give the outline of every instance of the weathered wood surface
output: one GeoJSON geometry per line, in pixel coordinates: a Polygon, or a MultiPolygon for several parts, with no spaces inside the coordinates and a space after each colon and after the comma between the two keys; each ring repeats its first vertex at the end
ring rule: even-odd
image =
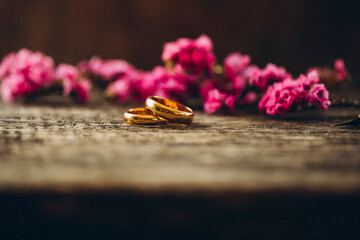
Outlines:
{"type": "Polygon", "coordinates": [[[359,109],[348,108],[332,110],[326,114],[318,111],[276,119],[256,114],[240,113],[235,116],[210,116],[196,111],[194,122],[191,126],[142,127],[126,125],[122,119],[124,108],[110,105],[102,105],[90,107],[65,107],[9,105],[0,105],[0,239],[71,239],[75,238],[118,239],[333,239],[360,239],[358,224],[360,220],[360,128],[333,128],[332,124],[351,118],[359,113],[359,109]]]}
{"type": "Polygon", "coordinates": [[[126,125],[121,117],[125,108],[109,105],[91,107],[65,107],[9,105],[0,105],[0,191],[68,191],[66,192],[116,190],[127,189],[143,191],[170,191],[174,192],[209,191],[260,191],[289,190],[337,192],[358,192],[360,188],[360,130],[356,128],[333,128],[333,124],[355,116],[359,113],[359,108],[335,109],[327,113],[307,113],[305,117],[300,115],[281,119],[276,119],[256,114],[240,113],[235,116],[207,115],[197,111],[193,124],[189,126],[142,127],[126,125]]]}

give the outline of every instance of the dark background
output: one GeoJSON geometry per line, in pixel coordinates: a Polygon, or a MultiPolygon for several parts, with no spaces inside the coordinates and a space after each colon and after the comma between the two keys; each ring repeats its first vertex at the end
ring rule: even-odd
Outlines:
{"type": "Polygon", "coordinates": [[[0,56],[23,47],[42,51],[55,58],[56,63],[67,62],[74,64],[83,59],[97,54],[104,58],[124,58],[139,68],[150,69],[157,64],[161,64],[160,58],[164,41],[172,41],[180,37],[194,38],[203,33],[208,34],[213,40],[217,57],[220,62],[231,51],[240,51],[253,56],[253,62],[262,67],[269,61],[284,66],[291,72],[295,74],[303,72],[309,67],[315,65],[332,65],[335,58],[342,57],[353,75],[360,75],[359,65],[360,61],[360,1],[288,1],[248,0],[244,1],[186,0],[177,1],[165,0],[130,0],[126,1],[112,0],[0,0],[0,56]]]}

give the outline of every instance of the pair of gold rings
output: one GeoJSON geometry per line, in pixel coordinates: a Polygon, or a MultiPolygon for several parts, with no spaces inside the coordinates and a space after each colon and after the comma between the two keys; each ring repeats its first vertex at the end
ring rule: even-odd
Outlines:
{"type": "Polygon", "coordinates": [[[125,111],[124,115],[124,119],[128,124],[143,125],[162,125],[170,123],[176,123],[189,124],[193,121],[194,113],[192,109],[184,105],[174,101],[164,98],[156,96],[146,98],[146,108],[136,108],[125,111]]]}

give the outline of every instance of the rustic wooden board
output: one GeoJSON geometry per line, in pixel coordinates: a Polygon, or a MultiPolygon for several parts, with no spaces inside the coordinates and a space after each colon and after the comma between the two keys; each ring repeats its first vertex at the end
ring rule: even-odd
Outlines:
{"type": "Polygon", "coordinates": [[[309,111],[276,119],[254,113],[242,112],[232,116],[220,115],[210,116],[196,111],[194,123],[189,126],[142,127],[126,125],[122,119],[123,107],[102,104],[87,107],[73,106],[27,105],[0,105],[0,239],[71,239],[75,238],[118,239],[333,239],[359,239],[358,224],[360,220],[360,128],[335,128],[331,125],[353,117],[359,113],[360,109],[348,108],[336,108],[328,112],[309,111]]]}
{"type": "Polygon", "coordinates": [[[235,116],[217,115],[210,116],[197,111],[192,126],[143,127],[127,125],[122,119],[123,107],[103,104],[98,106],[88,107],[75,106],[67,107],[8,105],[0,105],[0,191],[12,191],[20,190],[73,192],[86,191],[95,192],[99,191],[128,189],[153,192],[160,191],[180,192],[203,191],[208,192],[225,191],[266,191],[289,190],[337,192],[358,192],[360,188],[360,130],[356,128],[336,128],[331,125],[357,115],[360,111],[355,108],[335,109],[327,113],[316,111],[299,115],[291,115],[286,118],[276,119],[257,114],[239,113],[235,116]]]}

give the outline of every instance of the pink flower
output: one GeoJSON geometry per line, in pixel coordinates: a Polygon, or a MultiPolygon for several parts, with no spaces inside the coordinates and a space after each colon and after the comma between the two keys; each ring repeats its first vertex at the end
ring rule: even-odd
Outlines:
{"type": "Polygon", "coordinates": [[[110,96],[116,96],[116,97],[119,103],[124,102],[129,99],[131,93],[131,89],[132,81],[128,77],[124,77],[116,80],[108,85],[105,91],[106,94],[110,96]]]}
{"type": "Polygon", "coordinates": [[[130,99],[137,101],[142,101],[151,95],[155,95],[173,99],[182,99],[187,92],[189,83],[190,84],[195,82],[192,77],[185,75],[181,72],[176,72],[176,69],[168,70],[161,66],[157,66],[151,71],[146,71],[146,72],[135,70],[117,78],[115,82],[109,84],[106,90],[106,94],[109,96],[116,96],[119,102],[123,102],[130,99]]]}
{"type": "Polygon", "coordinates": [[[237,52],[235,53],[230,54],[225,58],[224,62],[225,70],[225,76],[232,81],[232,90],[237,98],[244,90],[246,86],[247,78],[245,77],[244,76],[243,72],[246,68],[251,60],[250,56],[246,55],[241,55],[241,53],[237,52]]]}
{"type": "Polygon", "coordinates": [[[3,82],[1,88],[2,95],[5,102],[14,102],[18,96],[31,93],[49,85],[54,81],[54,66],[53,59],[39,52],[33,52],[26,49],[22,49],[15,53],[11,53],[3,59],[0,65],[0,76],[3,82]]]}
{"type": "Polygon", "coordinates": [[[223,104],[223,100],[225,99],[226,95],[222,93],[217,89],[214,88],[208,92],[206,98],[204,102],[204,111],[209,114],[216,112],[217,110],[221,108],[223,104]]]}
{"type": "Polygon", "coordinates": [[[155,91],[155,95],[157,95],[163,97],[175,99],[179,99],[183,98],[184,95],[188,89],[187,84],[188,86],[188,83],[193,81],[188,77],[181,73],[168,71],[164,68],[159,66],[155,68],[154,67],[153,74],[152,72],[154,78],[158,85],[155,91]]]}
{"type": "Polygon", "coordinates": [[[164,45],[164,49],[162,55],[162,61],[172,61],[176,65],[180,65],[184,70],[188,72],[196,75],[201,73],[206,70],[208,74],[212,75],[212,68],[215,60],[215,56],[212,51],[213,47],[211,39],[207,35],[203,34],[198,38],[194,40],[186,38],[180,38],[176,41],[167,43],[164,45]]]}
{"type": "Polygon", "coordinates": [[[87,103],[89,99],[89,94],[91,87],[91,82],[87,79],[79,79],[73,90],[75,93],[77,97],[77,101],[81,103],[87,103]]]}
{"type": "Polygon", "coordinates": [[[136,97],[135,95],[136,100],[144,100],[148,97],[155,94],[155,92],[158,86],[158,79],[154,76],[153,71],[148,71],[142,72],[144,71],[138,71],[136,72],[134,71],[131,77],[127,78],[130,80],[132,86],[131,90],[135,93],[136,97]]]}
{"type": "Polygon", "coordinates": [[[178,96],[184,93],[187,89],[187,85],[177,79],[172,77],[170,77],[165,80],[165,81],[161,83],[161,87],[156,90],[155,95],[156,95],[168,98],[179,98],[176,96],[178,96]]]}
{"type": "Polygon", "coordinates": [[[21,49],[16,53],[11,53],[4,58],[0,66],[0,77],[4,78],[10,75],[15,74],[23,75],[26,81],[30,82],[37,87],[43,86],[53,81],[54,79],[54,66],[53,59],[39,52],[33,52],[29,50],[25,49],[21,49]]]}
{"type": "Polygon", "coordinates": [[[16,98],[19,96],[32,93],[34,91],[33,86],[26,81],[25,80],[23,76],[19,74],[11,74],[4,78],[1,85],[1,92],[2,98],[4,102],[11,103],[15,102],[16,98]]]}
{"type": "Polygon", "coordinates": [[[267,84],[267,79],[266,81],[262,81],[264,80],[262,77],[262,71],[259,67],[255,65],[250,65],[244,72],[244,76],[247,80],[248,79],[250,86],[254,86],[260,89],[264,89],[265,88],[267,84]]]}
{"type": "Polygon", "coordinates": [[[231,110],[229,111],[234,111],[235,98],[232,94],[228,94],[220,92],[218,89],[214,88],[213,89],[209,89],[205,96],[204,103],[204,111],[209,114],[211,114],[215,112],[220,109],[223,105],[225,105],[231,110]]]}
{"type": "Polygon", "coordinates": [[[246,86],[246,78],[245,78],[242,76],[236,76],[232,78],[232,89],[234,93],[235,93],[237,97],[241,95],[241,94],[244,90],[246,86]]]}
{"type": "Polygon", "coordinates": [[[265,112],[270,115],[284,114],[294,107],[296,105],[301,104],[304,99],[305,99],[307,94],[305,89],[303,85],[300,81],[295,81],[289,78],[281,82],[277,82],[272,85],[268,87],[265,93],[260,101],[258,105],[260,111],[265,112]]]}
{"type": "Polygon", "coordinates": [[[346,73],[345,65],[343,59],[336,59],[334,63],[334,68],[336,72],[338,82],[339,81],[341,81],[345,79],[346,73]]]}
{"type": "Polygon", "coordinates": [[[318,73],[319,74],[320,74],[321,68],[320,68],[316,66],[312,66],[314,67],[310,67],[307,71],[307,73],[308,73],[312,71],[317,71],[318,73]]]}
{"type": "Polygon", "coordinates": [[[225,70],[225,74],[228,78],[232,78],[241,74],[249,64],[251,60],[251,57],[248,55],[242,55],[241,53],[237,52],[230,54],[225,58],[224,62],[225,70]]]}
{"type": "Polygon", "coordinates": [[[4,57],[0,65],[0,78],[5,78],[12,73],[14,73],[14,66],[12,66],[16,63],[17,55],[16,53],[11,53],[4,57]]]}
{"type": "Polygon", "coordinates": [[[129,74],[133,71],[134,71],[134,67],[124,60],[118,59],[103,60],[97,56],[93,56],[89,61],[83,61],[78,64],[79,68],[84,72],[88,72],[92,74],[96,75],[102,78],[103,80],[108,81],[113,80],[121,76],[129,74]]]}
{"type": "Polygon", "coordinates": [[[63,94],[66,96],[70,94],[70,93],[74,88],[76,84],[76,82],[79,77],[79,70],[75,67],[71,65],[62,63],[57,67],[55,75],[57,79],[58,79],[62,80],[63,86],[63,94]]]}
{"type": "Polygon", "coordinates": [[[260,90],[264,90],[269,85],[270,81],[280,81],[280,82],[286,79],[287,78],[291,78],[291,76],[286,70],[284,67],[279,67],[272,63],[268,63],[264,69],[260,69],[260,68],[254,65],[249,66],[244,72],[244,76],[248,79],[250,86],[254,86],[260,90]]]}
{"type": "Polygon", "coordinates": [[[288,111],[289,111],[292,106],[294,101],[294,96],[290,95],[290,91],[286,89],[280,92],[274,89],[273,86],[270,86],[260,101],[258,105],[260,111],[265,112],[270,115],[282,114],[287,112],[288,111]],[[280,95],[281,92],[281,97],[280,95]]]}
{"type": "Polygon", "coordinates": [[[320,81],[318,71],[314,69],[310,71],[309,71],[306,76],[302,74],[298,77],[297,81],[301,83],[304,87],[304,88],[308,89],[314,84],[319,82],[320,81]]]}
{"type": "Polygon", "coordinates": [[[203,84],[200,88],[200,97],[201,95],[202,99],[206,99],[207,97],[209,92],[215,88],[215,84],[213,80],[211,79],[205,79],[203,84]]]}
{"type": "Polygon", "coordinates": [[[256,92],[252,91],[251,91],[247,93],[246,93],[244,97],[242,98],[241,103],[242,104],[250,104],[255,102],[257,98],[256,92]]]}
{"type": "Polygon", "coordinates": [[[326,88],[324,84],[314,84],[311,88],[309,92],[308,99],[309,103],[310,103],[322,109],[324,109],[328,110],[328,109],[331,104],[331,103],[329,100],[329,93],[326,88]]]}
{"type": "Polygon", "coordinates": [[[264,85],[266,87],[268,84],[269,80],[282,81],[286,79],[287,78],[291,78],[291,76],[286,70],[284,67],[279,67],[272,63],[268,63],[264,69],[262,71],[262,78],[261,82],[258,87],[260,89],[264,89],[264,85]]]}
{"type": "Polygon", "coordinates": [[[145,98],[151,95],[155,95],[168,98],[175,99],[183,99],[185,93],[187,93],[188,88],[189,84],[194,83],[194,79],[190,76],[184,74],[176,69],[176,68],[168,70],[161,66],[158,66],[154,68],[152,72],[148,73],[146,78],[142,79],[148,82],[147,84],[149,87],[151,86],[150,90],[145,98]]]}
{"type": "Polygon", "coordinates": [[[270,115],[283,114],[296,107],[297,106],[308,106],[310,103],[320,108],[324,109],[328,109],[329,105],[330,105],[329,96],[324,84],[318,84],[319,81],[318,72],[315,70],[309,72],[306,76],[302,74],[295,80],[288,78],[281,82],[277,82],[270,86],[268,88],[260,101],[258,105],[259,110],[266,113],[270,115]]]}
{"type": "Polygon", "coordinates": [[[345,65],[343,59],[336,59],[334,62],[334,69],[337,71],[345,71],[345,65]]]}
{"type": "Polygon", "coordinates": [[[55,75],[57,79],[69,79],[73,81],[75,81],[79,76],[79,74],[80,72],[78,68],[69,64],[61,63],[56,69],[55,75]]]}
{"type": "Polygon", "coordinates": [[[227,95],[225,99],[224,104],[229,108],[230,112],[234,112],[235,111],[234,106],[235,102],[235,98],[234,95],[230,94],[228,95],[227,95]]]}
{"type": "Polygon", "coordinates": [[[292,76],[286,71],[287,70],[283,67],[279,67],[272,63],[268,63],[264,69],[263,68],[263,73],[262,73],[264,78],[269,80],[270,79],[274,79],[282,81],[283,80],[290,77],[292,76]]]}
{"type": "Polygon", "coordinates": [[[68,64],[62,63],[57,67],[55,75],[57,79],[61,80],[63,85],[63,95],[66,96],[73,92],[76,95],[78,102],[82,103],[86,103],[89,99],[89,92],[91,88],[91,83],[88,79],[82,78],[79,69],[74,66],[68,64]]]}

